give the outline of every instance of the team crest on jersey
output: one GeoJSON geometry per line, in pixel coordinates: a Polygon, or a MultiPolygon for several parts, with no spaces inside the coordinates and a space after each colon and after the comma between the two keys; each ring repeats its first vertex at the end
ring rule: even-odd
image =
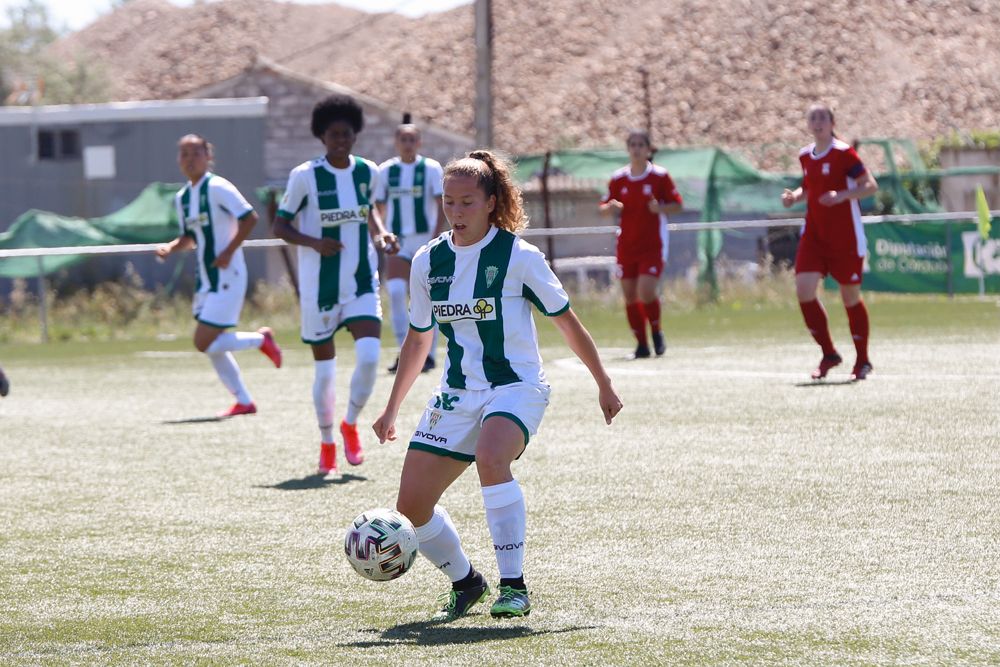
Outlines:
{"type": "Polygon", "coordinates": [[[623,186],[621,190],[623,196],[628,194],[628,186],[623,186]]]}
{"type": "Polygon", "coordinates": [[[822,164],[822,174],[825,175],[829,175],[830,173],[830,163],[827,162],[822,164]]]}
{"type": "Polygon", "coordinates": [[[648,184],[643,184],[643,190],[642,190],[644,195],[648,196],[652,195],[652,188],[651,184],[646,183],[648,184]]]}
{"type": "Polygon", "coordinates": [[[433,302],[432,310],[435,321],[439,323],[447,323],[464,320],[481,321],[496,321],[496,312],[495,301],[493,297],[462,301],[433,302]]]}
{"type": "Polygon", "coordinates": [[[351,222],[365,222],[369,214],[369,205],[363,205],[356,208],[329,209],[320,211],[320,227],[334,227],[351,222]]]}
{"type": "Polygon", "coordinates": [[[421,171],[417,171],[414,176],[414,181],[416,185],[422,184],[424,180],[424,173],[421,171]]]}
{"type": "Polygon", "coordinates": [[[484,271],[486,282],[486,287],[489,288],[493,283],[498,275],[499,271],[498,267],[494,266],[487,266],[484,271]]]}

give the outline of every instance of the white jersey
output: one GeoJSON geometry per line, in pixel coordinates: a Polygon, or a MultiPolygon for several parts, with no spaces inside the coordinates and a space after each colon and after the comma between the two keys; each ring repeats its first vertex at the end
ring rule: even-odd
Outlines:
{"type": "Polygon", "coordinates": [[[332,238],[345,245],[340,251],[325,258],[310,247],[297,246],[300,299],[302,304],[316,305],[322,310],[350,301],[363,294],[377,291],[378,281],[376,251],[369,235],[368,221],[372,195],[378,183],[378,167],[371,161],[351,155],[349,168],[340,169],[333,168],[324,156],[302,164],[292,170],[277,214],[289,220],[298,217],[297,226],[300,233],[319,238],[332,238]]]}
{"type": "Polygon", "coordinates": [[[387,229],[402,238],[414,235],[433,233],[436,228],[438,217],[438,199],[443,193],[443,169],[437,161],[417,155],[416,160],[408,165],[397,156],[380,164],[380,180],[375,199],[379,203],[387,203],[385,224],[387,229]]]}
{"type": "Polygon", "coordinates": [[[546,316],[560,315],[570,307],[567,293],[547,263],[542,252],[510,232],[492,226],[484,239],[471,246],[454,246],[450,232],[446,232],[423,247],[413,260],[410,281],[410,326],[419,331],[427,331],[436,323],[448,341],[443,385],[455,389],[482,390],[516,382],[544,383],[536,331],[530,309],[532,303],[546,316]]]}
{"type": "Polygon", "coordinates": [[[181,234],[194,240],[197,247],[197,280],[196,293],[219,292],[220,285],[226,282],[226,273],[246,276],[245,258],[241,247],[235,251],[227,268],[221,269],[213,266],[218,254],[226,248],[238,232],[239,220],[253,211],[252,207],[233,184],[223,177],[208,172],[196,183],[188,183],[174,196],[181,234]]]}

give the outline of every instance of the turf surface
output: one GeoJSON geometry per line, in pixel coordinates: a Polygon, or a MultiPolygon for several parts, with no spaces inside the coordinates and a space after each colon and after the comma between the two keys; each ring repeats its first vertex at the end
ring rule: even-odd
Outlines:
{"type": "MultiPolygon", "coordinates": [[[[786,663],[797,664],[995,664],[1000,661],[1000,405],[1000,309],[994,301],[871,298],[875,374],[864,383],[845,383],[853,355],[840,306],[830,299],[833,333],[847,360],[823,385],[807,381],[818,356],[794,308],[735,304],[669,314],[666,357],[628,363],[628,340],[616,305],[580,302],[579,311],[595,334],[626,407],[612,428],[603,426],[592,381],[547,323],[539,321],[553,400],[541,430],[514,469],[526,493],[529,515],[526,573],[535,609],[528,620],[492,620],[485,606],[450,626],[426,623],[447,583],[421,558],[406,577],[380,585],[360,579],[346,564],[341,547],[344,529],[360,510],[393,504],[404,445],[367,443],[368,462],[333,480],[311,476],[319,444],[311,403],[312,361],[291,330],[278,332],[286,348],[286,367],[276,371],[255,351],[238,354],[260,414],[223,421],[204,420],[229,402],[207,363],[185,340],[4,346],[0,355],[13,387],[0,408],[0,662],[13,664],[260,663],[474,664],[513,657],[523,664],[624,664],[786,663]]],[[[473,562],[497,582],[475,471],[469,471],[444,497],[473,562]]],[[[420,377],[399,418],[400,431],[411,430],[437,377],[420,377]]],[[[339,336],[338,415],[342,415],[353,354],[347,336],[339,336]]],[[[370,424],[388,394],[390,378],[383,374],[362,421],[370,424]]]]}

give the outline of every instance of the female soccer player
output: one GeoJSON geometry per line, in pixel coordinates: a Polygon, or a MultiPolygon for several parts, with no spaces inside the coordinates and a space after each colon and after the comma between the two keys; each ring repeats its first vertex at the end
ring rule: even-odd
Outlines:
{"type": "Polygon", "coordinates": [[[520,192],[512,183],[509,164],[488,151],[479,149],[445,167],[443,207],[452,229],[421,249],[414,258],[410,281],[410,330],[402,346],[399,367],[387,405],[373,426],[379,441],[395,440],[398,409],[419,373],[431,341],[430,329],[436,322],[447,340],[446,362],[441,385],[431,399],[411,439],[402,472],[396,508],[415,524],[421,553],[453,581],[446,603],[436,619],[457,619],[490,593],[485,578],[470,564],[447,512],[436,504],[444,492],[475,460],[500,576],[500,595],[490,609],[494,617],[525,616],[532,610],[523,576],[526,510],[522,492],[511,471],[511,463],[522,454],[531,435],[537,433],[550,392],[542,371],[535,327],[529,310],[532,304],[552,320],[597,382],[600,406],[608,425],[623,406],[600,360],[592,338],[569,307],[567,294],[539,251],[515,235],[526,226],[520,192]]]}
{"type": "MultiPolygon", "coordinates": [[[[399,155],[380,164],[380,179],[375,203],[387,227],[395,234],[400,244],[400,252],[387,258],[386,269],[388,276],[386,285],[391,307],[391,322],[397,345],[401,346],[407,332],[409,322],[407,306],[408,284],[411,262],[418,249],[445,231],[445,216],[441,214],[442,170],[440,163],[419,154],[421,138],[419,129],[404,116],[404,123],[397,128],[395,136],[395,147],[399,155]]],[[[423,366],[424,373],[436,367],[434,356],[436,329],[430,352],[423,366]]],[[[388,371],[393,374],[398,369],[398,357],[388,371]]]]}
{"type": "Polygon", "coordinates": [[[174,252],[197,247],[197,286],[193,303],[193,314],[198,323],[194,333],[194,346],[201,352],[207,354],[224,386],[236,397],[236,403],[219,417],[229,417],[256,413],[256,407],[243,381],[240,369],[231,353],[256,347],[280,369],[282,355],[270,328],[264,327],[255,332],[225,332],[227,328],[236,327],[243,306],[247,285],[247,269],[241,245],[258,221],[258,215],[231,182],[209,171],[214,155],[214,148],[203,136],[188,133],[178,143],[178,166],[188,182],[174,197],[181,233],[176,239],[157,248],[156,254],[163,259],[174,252]]]}
{"type": "Polygon", "coordinates": [[[647,132],[633,129],[628,135],[626,144],[631,163],[614,173],[599,208],[601,214],[608,218],[620,212],[621,218],[616,254],[628,321],[637,341],[634,358],[647,358],[651,356],[646,334],[646,322],[649,324],[654,351],[659,357],[666,349],[660,322],[661,307],[657,288],[668,254],[667,215],[681,212],[683,201],[668,173],[650,161],[653,149],[647,132]]]}
{"type": "Polygon", "coordinates": [[[310,345],[315,363],[313,399],[321,436],[318,472],[324,475],[337,472],[334,424],[336,358],[333,337],[338,328],[346,327],[355,339],[356,365],[351,379],[349,403],[340,430],[348,463],[358,465],[364,460],[357,428],[357,417],[373,391],[380,349],[381,309],[379,297],[376,247],[391,255],[399,249],[394,235],[386,231],[372,203],[378,180],[378,167],[372,162],[351,154],[356,137],[363,127],[363,108],[352,98],[345,95],[331,95],[314,105],[310,128],[326,149],[325,155],[301,164],[291,171],[286,190],[272,225],[274,235],[297,247],[302,341],[310,345]],[[291,224],[298,217],[297,229],[291,224]]]}
{"type": "Polygon", "coordinates": [[[807,110],[807,123],[815,142],[801,149],[799,157],[803,172],[802,185],[794,190],[784,190],[781,202],[787,208],[805,199],[807,203],[805,228],[799,243],[795,264],[797,296],[806,326],[822,350],[823,356],[817,368],[812,374],[813,379],[822,379],[843,360],[832,343],[826,312],[817,297],[820,281],[828,274],[838,281],[857,355],[851,376],[855,380],[864,380],[873,370],[868,354],[869,318],[861,293],[864,258],[867,248],[858,200],[871,196],[878,190],[878,184],[850,145],[838,139],[834,133],[834,115],[830,107],[816,103],[807,110]]]}

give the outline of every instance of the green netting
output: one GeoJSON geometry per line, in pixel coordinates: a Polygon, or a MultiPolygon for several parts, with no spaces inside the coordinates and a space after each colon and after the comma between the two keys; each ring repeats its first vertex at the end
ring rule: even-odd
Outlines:
{"type": "MultiPolygon", "coordinates": [[[[43,211],[31,210],[21,215],[6,232],[0,234],[0,249],[70,247],[165,242],[177,236],[178,223],[172,198],[181,186],[177,184],[153,183],[145,188],[137,198],[118,211],[107,216],[89,219],[61,216],[43,211]]],[[[87,256],[73,255],[58,256],[5,258],[0,260],[0,276],[11,278],[35,277],[40,273],[49,274],[82,261],[87,256]]]]}
{"type": "MultiPolygon", "coordinates": [[[[701,219],[709,222],[740,218],[767,218],[801,216],[806,208],[803,202],[789,211],[782,206],[780,196],[783,188],[796,188],[801,182],[801,174],[778,174],[761,172],[737,156],[717,148],[664,149],[657,152],[655,162],[667,169],[684,199],[685,210],[699,211],[701,219]]],[[[930,263],[918,258],[898,257],[882,260],[865,282],[898,291],[951,291],[957,288],[972,289],[967,278],[974,270],[956,273],[966,261],[961,245],[969,224],[915,226],[897,223],[878,226],[886,228],[870,233],[869,243],[874,245],[873,259],[879,258],[879,248],[911,250],[914,245],[922,246],[916,252],[932,252],[938,259],[930,263]],[[952,260],[941,260],[940,256],[951,254],[952,260]]],[[[997,167],[975,167],[932,172],[927,169],[915,145],[910,139],[864,139],[857,144],[879,147],[887,171],[876,175],[881,191],[890,195],[892,213],[913,214],[937,212],[941,210],[931,185],[943,176],[990,175],[1000,172],[997,167]],[[897,156],[909,167],[905,170],[899,170],[897,156]]],[[[629,163],[628,153],[621,150],[552,151],[549,155],[549,172],[595,181],[595,188],[602,188],[615,170],[629,163]]],[[[698,232],[698,252],[702,279],[716,297],[715,260],[722,247],[723,231],[713,230],[698,232]]],[[[544,167],[545,155],[536,154],[517,157],[517,179],[523,182],[540,175],[544,167]]],[[[861,201],[862,211],[872,211],[875,199],[861,201]]],[[[986,284],[994,286],[1000,276],[991,275],[986,284]]],[[[990,248],[975,250],[980,254],[993,252],[990,248]]]]}

